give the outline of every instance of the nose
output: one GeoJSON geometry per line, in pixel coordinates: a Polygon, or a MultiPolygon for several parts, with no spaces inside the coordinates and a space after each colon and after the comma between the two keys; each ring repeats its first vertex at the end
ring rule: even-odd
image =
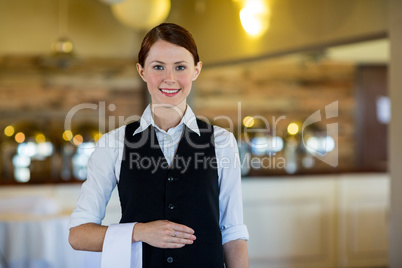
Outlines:
{"type": "Polygon", "coordinates": [[[173,70],[169,69],[167,69],[165,75],[164,81],[167,83],[171,83],[175,81],[174,73],[173,70]]]}

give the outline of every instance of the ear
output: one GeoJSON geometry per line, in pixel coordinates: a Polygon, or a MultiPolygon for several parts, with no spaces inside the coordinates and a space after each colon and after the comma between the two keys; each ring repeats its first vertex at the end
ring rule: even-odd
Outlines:
{"type": "Polygon", "coordinates": [[[138,72],[144,82],[147,82],[146,79],[144,75],[144,68],[140,65],[142,64],[137,63],[136,65],[137,69],[138,72]]]}
{"type": "Polygon", "coordinates": [[[195,67],[195,70],[192,81],[195,81],[198,77],[201,71],[202,67],[202,63],[200,60],[195,67]]]}

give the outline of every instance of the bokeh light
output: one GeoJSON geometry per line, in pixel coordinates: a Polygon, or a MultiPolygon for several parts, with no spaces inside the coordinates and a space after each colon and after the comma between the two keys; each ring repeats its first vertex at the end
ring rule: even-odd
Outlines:
{"type": "Polygon", "coordinates": [[[73,143],[77,146],[81,145],[83,143],[83,139],[82,135],[78,134],[76,135],[75,135],[73,139],[73,143]]]}
{"type": "Polygon", "coordinates": [[[253,126],[254,126],[255,122],[255,119],[251,116],[246,116],[243,120],[243,124],[244,126],[249,128],[253,126]]]}
{"type": "Polygon", "coordinates": [[[21,143],[25,141],[25,134],[21,132],[18,132],[15,136],[15,140],[17,143],[21,143]]]}
{"type": "Polygon", "coordinates": [[[8,126],[4,129],[4,134],[9,137],[10,137],[14,134],[15,130],[13,126],[10,125],[8,126]]]}
{"type": "Polygon", "coordinates": [[[35,138],[36,142],[39,143],[44,143],[46,140],[46,138],[44,134],[40,133],[36,135],[35,138]]]}
{"type": "Polygon", "coordinates": [[[62,136],[65,141],[69,141],[73,138],[73,134],[70,130],[66,130],[64,131],[62,136]]]}
{"type": "Polygon", "coordinates": [[[288,133],[292,135],[294,135],[298,133],[299,132],[299,128],[297,124],[295,123],[290,123],[287,128],[288,133]]]}
{"type": "Polygon", "coordinates": [[[102,133],[98,132],[99,133],[95,133],[94,136],[94,141],[96,142],[104,135],[102,133]]]}

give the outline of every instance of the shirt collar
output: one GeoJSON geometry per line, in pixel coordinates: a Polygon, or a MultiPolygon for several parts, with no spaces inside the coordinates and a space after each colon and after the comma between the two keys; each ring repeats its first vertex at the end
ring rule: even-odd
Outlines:
{"type": "MultiPolygon", "coordinates": [[[[195,115],[191,108],[190,108],[188,104],[185,113],[183,117],[178,125],[185,124],[187,127],[200,136],[200,133],[195,115]]],[[[143,131],[146,129],[151,125],[155,127],[157,127],[152,116],[151,107],[150,103],[144,111],[141,117],[140,121],[140,125],[135,131],[133,134],[134,135],[143,131]]]]}

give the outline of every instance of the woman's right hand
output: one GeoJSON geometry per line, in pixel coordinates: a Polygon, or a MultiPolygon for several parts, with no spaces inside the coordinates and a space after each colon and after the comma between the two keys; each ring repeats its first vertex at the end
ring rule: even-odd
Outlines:
{"type": "Polygon", "coordinates": [[[194,230],[184,225],[179,224],[165,220],[159,220],[146,223],[136,223],[134,227],[133,236],[133,242],[137,242],[141,241],[146,243],[152,246],[160,248],[179,248],[183,247],[187,244],[193,244],[193,241],[197,238],[194,234],[194,230]]]}

